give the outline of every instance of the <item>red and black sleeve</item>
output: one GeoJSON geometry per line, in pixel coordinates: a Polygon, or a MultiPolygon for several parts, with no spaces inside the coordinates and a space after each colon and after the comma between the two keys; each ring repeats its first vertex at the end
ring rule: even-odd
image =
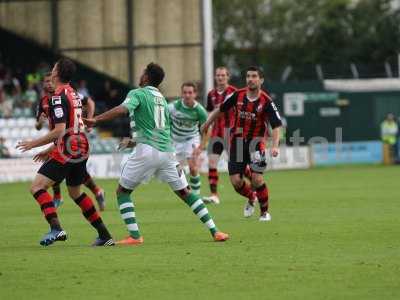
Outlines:
{"type": "Polygon", "coordinates": [[[266,121],[271,125],[272,129],[282,126],[282,123],[280,115],[278,110],[274,102],[273,101],[269,101],[269,102],[265,107],[265,111],[267,116],[267,120],[266,121]]]}
{"type": "Polygon", "coordinates": [[[209,113],[210,112],[214,110],[214,105],[212,99],[212,92],[209,92],[207,96],[207,105],[206,109],[209,113]]]}
{"type": "Polygon", "coordinates": [[[223,103],[221,104],[219,108],[221,112],[225,112],[227,111],[236,105],[238,96],[238,94],[237,92],[233,92],[229,94],[228,94],[225,99],[223,103]]]}
{"type": "Polygon", "coordinates": [[[41,98],[37,105],[36,116],[36,121],[39,122],[40,117],[42,113],[45,113],[43,107],[43,102],[42,104],[43,100],[41,98]]]}
{"type": "Polygon", "coordinates": [[[60,94],[62,95],[57,95],[53,96],[49,102],[49,110],[50,118],[53,120],[54,124],[61,123],[65,123],[67,122],[68,110],[67,104],[68,100],[64,94],[60,94]]]}

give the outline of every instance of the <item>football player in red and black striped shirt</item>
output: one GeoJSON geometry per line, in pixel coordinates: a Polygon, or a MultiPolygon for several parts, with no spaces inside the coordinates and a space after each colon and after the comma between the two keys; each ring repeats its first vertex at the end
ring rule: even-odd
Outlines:
{"type": "MultiPolygon", "coordinates": [[[[218,180],[219,178],[217,168],[218,162],[223,151],[226,150],[226,145],[229,140],[229,132],[233,125],[235,110],[231,108],[218,117],[212,125],[212,128],[210,133],[208,162],[209,160],[209,176],[208,174],[211,196],[209,197],[204,197],[202,201],[218,204],[220,203],[217,190],[218,186],[218,180]]],[[[222,104],[226,96],[230,94],[236,90],[236,87],[229,84],[230,73],[226,67],[221,66],[215,69],[215,81],[216,87],[209,92],[207,98],[207,111],[211,112],[222,104]]]]}
{"type": "MultiPolygon", "coordinates": [[[[209,115],[208,121],[204,124],[202,129],[206,131],[207,129],[217,117],[234,107],[235,111],[234,125],[231,132],[231,138],[228,168],[231,182],[237,192],[242,195],[250,199],[252,188],[243,178],[247,164],[250,166],[252,172],[251,179],[251,186],[255,189],[260,206],[260,221],[270,221],[271,217],[268,211],[268,191],[263,177],[263,173],[266,169],[265,136],[268,122],[272,128],[272,146],[270,150],[272,156],[275,157],[279,155],[279,129],[282,124],[280,116],[277,108],[268,94],[261,89],[264,79],[264,75],[260,68],[256,67],[251,67],[247,69],[246,78],[247,87],[243,89],[238,90],[227,96],[225,101],[209,115]]],[[[246,204],[244,214],[246,217],[251,216],[254,212],[254,203],[249,200],[246,204]]]]}
{"type": "MultiPolygon", "coordinates": [[[[44,94],[41,98],[38,104],[37,112],[36,117],[36,122],[35,126],[37,130],[41,130],[42,126],[47,118],[50,126],[49,101],[54,94],[54,87],[51,78],[51,74],[50,72],[45,75],[43,82],[43,86],[44,94]]],[[[96,185],[92,177],[87,172],[85,179],[84,185],[91,190],[95,197],[101,211],[104,211],[105,207],[105,194],[103,189],[96,185]]],[[[94,114],[95,108],[95,104],[93,100],[89,97],[85,97],[78,94],[81,100],[82,105],[86,110],[87,117],[91,118],[94,114]]],[[[60,187],[60,183],[56,183],[52,186],[53,192],[53,200],[56,208],[60,206],[63,202],[60,187]]]]}
{"type": "Polygon", "coordinates": [[[54,204],[53,199],[47,190],[50,186],[65,179],[70,196],[81,209],[84,216],[97,231],[99,236],[92,245],[97,246],[105,246],[114,245],[112,238],[95,207],[92,200],[86,194],[81,192],[81,186],[85,179],[87,161],[89,153],[89,143],[83,130],[82,111],[82,104],[74,89],[69,85],[76,69],[75,65],[71,60],[63,58],[56,63],[52,71],[52,79],[55,86],[55,91],[49,102],[48,112],[50,132],[36,140],[18,142],[17,147],[24,152],[37,147],[53,143],[51,147],[35,156],[34,161],[44,161],[32,183],[30,191],[39,204],[44,215],[50,226],[50,231],[39,243],[44,246],[50,245],[56,241],[65,241],[67,237],[66,233],[61,227],[54,204]]]}

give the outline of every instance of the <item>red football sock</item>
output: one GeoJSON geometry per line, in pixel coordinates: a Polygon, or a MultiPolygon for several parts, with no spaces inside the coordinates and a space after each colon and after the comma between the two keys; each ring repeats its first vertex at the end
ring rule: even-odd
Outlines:
{"type": "Polygon", "coordinates": [[[211,193],[216,194],[217,194],[217,190],[218,182],[219,179],[218,172],[216,168],[209,168],[209,176],[208,176],[210,188],[211,193]]]}
{"type": "Polygon", "coordinates": [[[262,214],[268,211],[269,203],[269,193],[266,184],[264,184],[259,187],[256,190],[257,195],[260,207],[261,214],[262,214]]]}
{"type": "Polygon", "coordinates": [[[53,198],[56,199],[60,199],[62,198],[61,193],[60,185],[59,184],[55,184],[54,186],[53,184],[53,198]]]}
{"type": "Polygon", "coordinates": [[[56,209],[54,205],[53,199],[49,193],[45,190],[41,189],[34,194],[34,197],[40,206],[43,213],[47,221],[51,226],[56,228],[59,229],[58,217],[56,211],[56,209]]]}
{"type": "Polygon", "coordinates": [[[98,232],[100,238],[107,239],[111,237],[111,236],[104,224],[100,216],[95,207],[91,198],[89,197],[84,193],[82,193],[78,198],[74,200],[76,204],[80,207],[82,212],[84,216],[90,223],[98,232]]]}
{"type": "Polygon", "coordinates": [[[101,219],[100,216],[95,208],[92,199],[88,197],[85,193],[82,193],[81,196],[74,200],[76,204],[80,207],[83,214],[86,219],[96,228],[95,224],[99,222],[99,219],[101,223],[101,219]]]}

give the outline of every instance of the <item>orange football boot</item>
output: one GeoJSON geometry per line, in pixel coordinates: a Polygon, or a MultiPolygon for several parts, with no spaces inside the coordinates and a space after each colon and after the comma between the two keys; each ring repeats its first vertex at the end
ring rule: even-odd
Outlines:
{"type": "Polygon", "coordinates": [[[116,242],[117,245],[133,245],[131,246],[139,245],[143,244],[144,240],[143,237],[137,238],[139,239],[134,239],[134,238],[130,236],[122,240],[116,242]]]}
{"type": "Polygon", "coordinates": [[[214,237],[214,241],[219,242],[223,242],[229,239],[229,235],[225,233],[221,232],[216,232],[213,237],[214,237]]]}

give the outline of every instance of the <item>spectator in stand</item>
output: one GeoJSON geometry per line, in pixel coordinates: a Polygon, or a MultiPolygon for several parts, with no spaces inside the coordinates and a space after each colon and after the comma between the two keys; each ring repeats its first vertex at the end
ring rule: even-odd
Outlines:
{"type": "Polygon", "coordinates": [[[2,83],[1,82],[0,86],[2,86],[6,93],[15,94],[19,99],[21,95],[21,86],[20,82],[13,74],[10,69],[6,69],[5,74],[3,79],[1,79],[2,83]],[[14,91],[15,89],[15,93],[14,91]]]}
{"type": "Polygon", "coordinates": [[[83,96],[83,97],[87,97],[89,98],[90,96],[89,91],[87,87],[87,83],[86,80],[82,79],[78,81],[78,85],[77,92],[83,96]]]}
{"type": "Polygon", "coordinates": [[[10,153],[8,149],[5,145],[5,139],[2,137],[0,137],[0,158],[9,158],[11,157],[10,153]]]}
{"type": "Polygon", "coordinates": [[[3,63],[1,61],[0,63],[0,89],[3,88],[3,85],[6,72],[6,69],[3,63]]]}
{"type": "Polygon", "coordinates": [[[13,106],[12,102],[10,101],[6,98],[6,95],[2,87],[0,85],[0,117],[8,118],[12,116],[13,106]]]}
{"type": "Polygon", "coordinates": [[[100,105],[99,110],[100,111],[108,110],[114,107],[119,105],[121,102],[120,96],[118,90],[112,87],[110,80],[106,80],[103,87],[99,92],[97,95],[96,100],[96,105],[100,105]]]}
{"type": "Polygon", "coordinates": [[[37,68],[37,73],[39,73],[42,80],[44,78],[45,74],[46,74],[51,70],[51,66],[46,62],[42,61],[43,62],[40,62],[37,68]]]}
{"type": "Polygon", "coordinates": [[[39,86],[41,81],[42,76],[41,75],[38,71],[35,71],[26,75],[26,81],[29,87],[30,84],[32,87],[39,86]]]}
{"type": "Polygon", "coordinates": [[[29,84],[28,82],[28,87],[22,97],[22,106],[28,108],[32,108],[37,103],[39,99],[38,94],[36,91],[32,82],[30,82],[29,84]]]}

